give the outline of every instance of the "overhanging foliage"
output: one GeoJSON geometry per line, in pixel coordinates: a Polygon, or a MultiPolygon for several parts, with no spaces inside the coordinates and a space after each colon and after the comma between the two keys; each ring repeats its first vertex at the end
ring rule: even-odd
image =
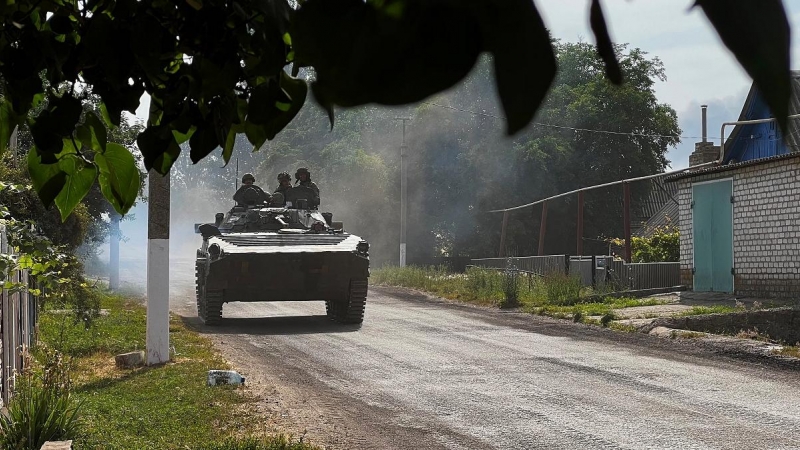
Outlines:
{"type": "MultiPolygon", "coordinates": [[[[514,134],[531,121],[556,75],[556,62],[548,30],[531,0],[305,0],[294,10],[286,0],[26,0],[0,5],[0,72],[4,96],[0,105],[0,153],[6,149],[14,127],[28,122],[36,147],[28,160],[35,187],[45,204],[55,203],[65,217],[86,194],[96,178],[117,212],[124,213],[133,205],[138,176],[130,150],[106,145],[106,128],[120,125],[122,111],[135,112],[145,91],[151,96],[150,119],[137,141],[146,168],[166,175],[179,155],[181,143],[188,141],[194,163],[221,147],[224,161],[230,160],[237,134],[244,134],[256,150],[290,123],[305,102],[309,86],[297,76],[301,67],[314,67],[316,78],[310,89],[333,121],[333,107],[372,103],[395,105],[415,102],[455,85],[469,73],[482,51],[492,53],[499,96],[507,119],[507,133],[514,134]],[[102,99],[102,120],[81,107],[91,92],[102,99]],[[34,115],[30,112],[46,100],[46,106],[34,115]]],[[[762,90],[783,127],[789,98],[789,27],[781,0],[697,0],[722,38],[762,90]]],[[[590,0],[590,19],[610,80],[619,84],[624,78],[615,57],[599,1],[590,0]]]]}

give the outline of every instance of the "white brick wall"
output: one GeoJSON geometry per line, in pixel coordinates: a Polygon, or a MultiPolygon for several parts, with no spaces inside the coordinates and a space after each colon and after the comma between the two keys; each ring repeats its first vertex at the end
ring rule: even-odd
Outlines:
{"type": "Polygon", "coordinates": [[[734,264],[736,271],[734,285],[737,295],[758,297],[800,297],[800,178],[800,155],[794,157],[678,180],[678,189],[681,263],[681,283],[692,286],[693,245],[692,238],[692,211],[690,206],[692,195],[692,183],[733,177],[734,201],[733,217],[734,225],[734,264]]]}

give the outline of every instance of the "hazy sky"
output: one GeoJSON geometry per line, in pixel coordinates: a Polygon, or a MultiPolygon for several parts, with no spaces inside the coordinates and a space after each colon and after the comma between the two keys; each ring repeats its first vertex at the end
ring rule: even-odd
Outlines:
{"type": "MultiPolygon", "coordinates": [[[[668,81],[657,83],[656,90],[659,101],[670,105],[677,111],[684,138],[679,146],[668,153],[674,170],[688,166],[688,157],[701,134],[700,119],[700,105],[708,104],[708,135],[719,141],[719,129],[722,122],[736,120],[752,82],[720,40],[699,8],[690,8],[693,0],[603,0],[603,4],[612,39],[617,42],[640,48],[663,61],[668,81]]],[[[544,17],[545,23],[555,37],[568,42],[582,41],[595,42],[588,21],[588,0],[536,0],[535,3],[544,17]]],[[[800,69],[800,0],[784,0],[792,28],[792,69],[800,69]]],[[[140,119],[146,119],[150,98],[144,98],[137,114],[140,119]]],[[[489,110],[496,105],[486,105],[489,110]]]]}

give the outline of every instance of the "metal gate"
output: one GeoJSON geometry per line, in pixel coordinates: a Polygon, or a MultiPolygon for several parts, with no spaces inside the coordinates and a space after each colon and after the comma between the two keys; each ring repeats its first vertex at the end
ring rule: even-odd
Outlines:
{"type": "Polygon", "coordinates": [[[733,236],[733,180],[728,179],[692,184],[692,211],[694,274],[693,289],[697,292],[733,292],[734,287],[733,236]]]}

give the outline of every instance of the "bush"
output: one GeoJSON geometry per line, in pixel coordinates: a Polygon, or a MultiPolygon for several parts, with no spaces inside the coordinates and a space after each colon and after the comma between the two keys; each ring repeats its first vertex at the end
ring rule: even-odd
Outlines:
{"type": "Polygon", "coordinates": [[[0,445],[3,449],[24,450],[39,450],[45,442],[72,439],[77,433],[79,425],[78,416],[80,405],[72,398],[69,374],[69,367],[58,352],[45,353],[46,362],[39,375],[30,369],[17,377],[15,392],[9,403],[7,415],[0,414],[0,445]]]}

